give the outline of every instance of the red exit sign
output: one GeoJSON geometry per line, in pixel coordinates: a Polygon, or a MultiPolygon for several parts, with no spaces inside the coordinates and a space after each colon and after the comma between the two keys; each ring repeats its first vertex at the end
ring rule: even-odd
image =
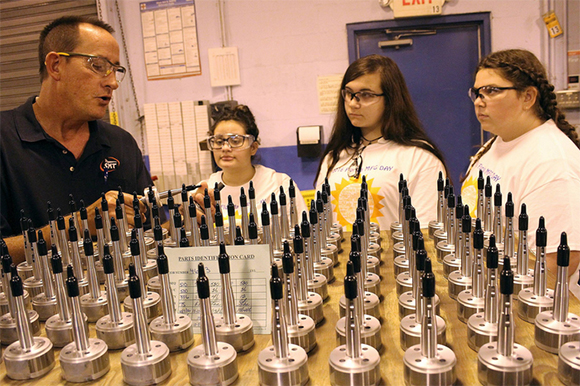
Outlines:
{"type": "Polygon", "coordinates": [[[442,13],[442,10],[445,0],[391,0],[389,5],[393,11],[395,18],[400,17],[426,16],[433,15],[438,15],[442,13]]]}

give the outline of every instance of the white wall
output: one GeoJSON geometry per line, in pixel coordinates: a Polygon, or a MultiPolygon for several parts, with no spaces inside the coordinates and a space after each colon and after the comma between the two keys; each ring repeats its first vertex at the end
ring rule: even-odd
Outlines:
{"type": "MultiPolygon", "coordinates": [[[[262,138],[262,146],[269,147],[295,145],[295,129],[301,125],[323,125],[326,137],[331,131],[333,116],[318,114],[316,79],[318,75],[342,74],[348,66],[346,23],[393,19],[391,8],[381,8],[377,0],[224,0],[227,44],[239,48],[240,65],[242,85],[232,88],[233,99],[250,106],[256,117],[262,138]]],[[[222,46],[217,0],[195,0],[202,75],[170,80],[147,81],[143,56],[143,48],[138,0],[120,0],[119,5],[139,104],[143,112],[143,104],[184,100],[208,100],[212,103],[227,99],[226,89],[222,87],[214,88],[210,87],[207,49],[222,46]]],[[[492,50],[511,48],[525,48],[534,52],[546,65],[553,56],[541,15],[547,10],[548,0],[450,0],[444,5],[443,14],[456,14],[491,11],[492,50]]],[[[118,94],[118,104],[125,120],[122,124],[139,138],[138,126],[132,123],[132,94],[126,82],[118,94]]],[[[116,27],[116,17],[111,12],[113,0],[100,0],[109,6],[109,22],[116,27]]]]}

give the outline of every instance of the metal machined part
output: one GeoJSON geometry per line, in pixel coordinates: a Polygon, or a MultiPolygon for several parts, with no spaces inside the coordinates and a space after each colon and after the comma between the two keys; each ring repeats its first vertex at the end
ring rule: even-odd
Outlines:
{"type": "Polygon", "coordinates": [[[350,384],[365,385],[376,385],[381,381],[380,370],[380,357],[378,351],[372,347],[361,343],[361,329],[359,315],[360,299],[358,299],[358,291],[360,287],[357,282],[355,274],[354,263],[350,260],[347,264],[347,274],[344,281],[346,305],[345,326],[345,344],[339,346],[332,351],[329,358],[330,374],[330,380],[332,385],[346,385],[350,384]]]}
{"type": "Polygon", "coordinates": [[[576,341],[572,342],[568,342],[562,345],[559,350],[558,371],[558,377],[564,384],[568,386],[580,384],[580,341],[576,341]]]}
{"type": "Polygon", "coordinates": [[[570,262],[570,249],[567,242],[567,234],[562,231],[560,244],[557,250],[557,274],[556,285],[554,291],[553,309],[550,311],[545,311],[538,314],[535,320],[535,342],[538,347],[546,351],[553,353],[558,353],[559,348],[565,343],[580,340],[580,317],[572,313],[569,313],[569,301],[568,270],[570,262]]]}
{"type": "Polygon", "coordinates": [[[124,349],[121,355],[121,367],[123,375],[123,380],[130,385],[149,385],[159,383],[166,379],[170,376],[172,371],[168,348],[164,343],[150,339],[142,298],[142,285],[136,271],[136,265],[132,264],[129,267],[129,282],[130,298],[134,307],[133,318],[133,324],[135,339],[135,343],[130,345],[124,349]]]}
{"type": "MultiPolygon", "coordinates": [[[[474,252],[472,270],[471,268],[472,277],[471,288],[466,288],[457,295],[457,311],[458,319],[465,324],[473,314],[484,311],[485,301],[485,282],[484,267],[482,253],[484,238],[484,233],[481,227],[481,223],[476,221],[476,228],[473,233],[473,248],[474,252]]],[[[498,251],[491,237],[487,251],[486,262],[487,267],[498,266],[498,251]]],[[[465,218],[464,225],[471,226],[471,219],[465,218]]]]}
{"type": "Polygon", "coordinates": [[[306,277],[308,290],[317,293],[323,301],[328,298],[328,285],[327,278],[323,275],[314,271],[314,244],[311,238],[311,227],[308,218],[307,213],[304,211],[302,215],[302,221],[300,224],[301,233],[304,243],[304,266],[306,277]]]}
{"type": "MultiPolygon", "coordinates": [[[[447,237],[445,241],[441,241],[436,244],[437,256],[437,261],[442,263],[445,256],[451,253],[455,253],[455,235],[457,230],[456,215],[456,197],[453,192],[453,188],[451,186],[449,189],[449,193],[447,197],[447,210],[448,216],[446,226],[446,235],[447,237]]],[[[457,204],[461,205],[461,201],[458,199],[457,204]]]]}
{"type": "Polygon", "coordinates": [[[209,280],[205,274],[205,268],[201,262],[198,269],[197,287],[200,304],[202,344],[193,348],[188,355],[187,360],[190,384],[195,385],[228,385],[234,382],[238,377],[237,355],[236,351],[230,344],[217,341],[214,320],[211,309],[209,280]]]}
{"type": "Polygon", "coordinates": [[[33,309],[38,313],[40,321],[45,321],[57,312],[57,301],[51,272],[48,266],[48,255],[47,246],[40,229],[38,232],[38,237],[37,248],[40,272],[42,279],[42,286],[43,292],[33,297],[31,301],[33,309]]]}
{"type": "Polygon", "coordinates": [[[456,380],[455,365],[457,360],[455,354],[450,348],[438,343],[438,326],[433,299],[435,292],[435,277],[432,272],[431,261],[428,257],[425,261],[425,274],[421,277],[422,285],[423,311],[422,309],[421,334],[420,343],[410,347],[406,350],[403,359],[405,367],[405,381],[407,385],[453,385],[456,380]]]}
{"type": "Polygon", "coordinates": [[[87,294],[80,296],[80,307],[87,317],[89,322],[95,322],[100,318],[108,313],[108,305],[105,291],[101,291],[97,277],[95,265],[92,240],[88,229],[85,229],[84,234],[84,250],[87,261],[87,272],[89,287],[89,291],[87,294]]]}
{"type": "Polygon", "coordinates": [[[79,240],[77,237],[77,233],[72,216],[69,220],[69,238],[71,250],[71,263],[73,267],[73,271],[78,283],[81,295],[87,294],[89,291],[89,284],[88,279],[85,274],[83,268],[81,258],[81,253],[79,245],[79,240]]]}
{"type": "Polygon", "coordinates": [[[221,284],[222,316],[215,316],[215,325],[216,337],[218,341],[228,343],[238,352],[247,351],[254,345],[253,323],[249,316],[236,313],[235,300],[231,282],[229,257],[226,251],[225,243],[220,243],[220,252],[218,258],[221,284]]]}
{"type": "Polygon", "coordinates": [[[553,309],[554,291],[547,288],[547,271],[546,254],[545,250],[547,242],[547,231],[545,227],[545,221],[544,217],[540,217],[539,221],[539,225],[536,231],[536,258],[533,279],[533,286],[522,289],[518,295],[518,316],[523,320],[530,323],[534,323],[538,314],[553,309]]]}
{"type": "MultiPolygon", "coordinates": [[[[241,225],[242,237],[245,239],[249,238],[248,237],[248,210],[247,197],[246,195],[243,187],[241,187],[240,190],[240,195],[239,199],[240,203],[241,219],[241,225]]],[[[283,238],[283,232],[281,235],[282,235],[283,238]]]]}
{"type": "Polygon", "coordinates": [[[529,268],[529,256],[527,236],[528,226],[528,217],[525,203],[522,202],[518,222],[518,247],[516,257],[516,264],[514,274],[514,299],[518,299],[519,294],[522,290],[533,286],[533,279],[534,271],[529,268]]]}
{"type": "Polygon", "coordinates": [[[294,273],[296,281],[296,296],[298,303],[298,308],[299,312],[308,316],[317,324],[321,323],[324,319],[323,308],[323,300],[321,296],[315,292],[309,291],[308,284],[307,264],[305,260],[304,247],[304,241],[301,235],[300,229],[300,225],[296,225],[293,234],[293,251],[296,263],[294,273]]]}
{"type": "Polygon", "coordinates": [[[14,301],[16,307],[15,312],[15,319],[18,336],[18,340],[10,344],[6,349],[3,356],[7,376],[12,379],[19,380],[24,380],[36,378],[43,376],[53,368],[55,363],[54,359],[53,346],[48,338],[33,336],[30,326],[29,315],[24,307],[24,303],[22,298],[23,292],[23,288],[22,281],[18,275],[16,268],[13,264],[11,270],[10,288],[14,301]]]}
{"type": "Polygon", "coordinates": [[[513,275],[509,262],[509,258],[507,256],[500,276],[501,308],[498,324],[498,333],[497,340],[483,345],[478,352],[478,377],[480,382],[485,385],[497,385],[510,384],[529,385],[533,377],[532,371],[533,359],[531,352],[526,348],[514,342],[515,334],[514,316],[512,311],[513,275]]]}
{"type": "Polygon", "coordinates": [[[428,233],[430,238],[433,238],[435,231],[442,229],[444,225],[443,220],[445,211],[444,190],[444,184],[443,175],[441,171],[439,173],[439,177],[437,181],[437,218],[429,222],[428,227],[428,233]]]}
{"type": "MultiPolygon", "coordinates": [[[[62,376],[66,380],[70,382],[83,382],[95,380],[105,375],[110,369],[108,350],[106,343],[100,339],[96,338],[89,338],[86,322],[80,307],[78,282],[74,276],[73,269],[69,266],[67,269],[67,278],[66,282],[67,292],[72,309],[71,310],[74,340],[63,348],[60,353],[59,358],[62,376]]],[[[92,254],[87,254],[88,257],[92,257],[92,254]]],[[[84,230],[86,235],[88,230],[84,230]]]]}
{"type": "Polygon", "coordinates": [[[332,283],[335,279],[334,272],[334,262],[332,258],[322,254],[322,250],[320,230],[318,226],[318,217],[314,201],[313,203],[312,201],[309,213],[309,221],[311,228],[311,238],[313,254],[313,258],[314,272],[322,275],[326,277],[328,283],[332,283]]]}
{"type": "Polygon", "coordinates": [[[114,218],[111,218],[111,229],[110,229],[112,248],[110,248],[112,259],[113,257],[114,271],[114,280],[118,296],[119,302],[123,302],[128,295],[128,278],[125,273],[124,266],[124,259],[121,244],[121,235],[124,235],[120,231],[114,218]]]}

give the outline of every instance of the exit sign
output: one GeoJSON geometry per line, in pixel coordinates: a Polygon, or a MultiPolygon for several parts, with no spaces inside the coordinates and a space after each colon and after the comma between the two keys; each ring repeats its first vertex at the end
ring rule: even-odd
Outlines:
{"type": "Polygon", "coordinates": [[[402,17],[424,16],[437,15],[441,15],[443,6],[445,0],[391,0],[389,5],[393,11],[395,18],[402,17]]]}

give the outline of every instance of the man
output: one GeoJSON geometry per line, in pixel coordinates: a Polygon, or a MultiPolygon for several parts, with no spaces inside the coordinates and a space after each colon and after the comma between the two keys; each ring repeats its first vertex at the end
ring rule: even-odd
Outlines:
{"type": "MultiPolygon", "coordinates": [[[[133,137],[123,129],[100,120],[105,114],[113,93],[126,71],[119,63],[119,46],[112,34],[114,30],[102,21],[76,16],[67,16],[55,20],[45,27],[40,36],[39,53],[41,84],[40,94],[16,109],[2,112],[0,118],[1,175],[0,220],[1,233],[16,264],[24,260],[24,244],[20,225],[21,209],[35,228],[43,227],[43,235],[49,238],[47,202],[50,201],[53,209],[60,208],[63,214],[69,213],[69,194],[73,196],[79,206],[81,198],[87,206],[90,227],[94,227],[94,207],[101,207],[101,193],[105,192],[111,216],[114,213],[118,185],[126,193],[124,197],[128,217],[131,223],[134,215],[132,204],[134,191],[141,193],[152,181],[142,159],[142,154],[133,137]]],[[[140,203],[140,211],[144,212],[145,206],[140,203]]]]}

